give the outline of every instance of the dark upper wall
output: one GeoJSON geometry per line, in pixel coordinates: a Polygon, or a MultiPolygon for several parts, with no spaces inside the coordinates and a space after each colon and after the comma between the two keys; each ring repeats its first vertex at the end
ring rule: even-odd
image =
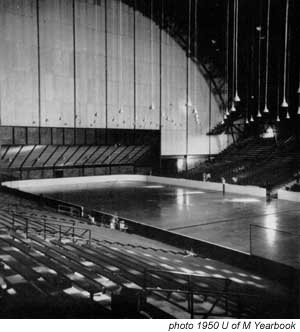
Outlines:
{"type": "Polygon", "coordinates": [[[75,128],[39,127],[24,127],[0,126],[0,140],[3,145],[112,145],[116,144],[125,145],[149,145],[158,150],[159,147],[160,135],[159,131],[153,130],[138,130],[134,131],[129,129],[95,129],[75,128]]]}

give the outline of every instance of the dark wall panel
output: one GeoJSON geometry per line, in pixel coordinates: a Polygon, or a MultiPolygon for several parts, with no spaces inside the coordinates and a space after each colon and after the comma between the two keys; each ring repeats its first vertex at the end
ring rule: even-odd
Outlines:
{"type": "Polygon", "coordinates": [[[46,169],[42,171],[42,178],[53,178],[54,174],[53,176],[53,170],[49,169],[46,169]]]}
{"type": "Polygon", "coordinates": [[[51,128],[47,128],[43,127],[45,128],[40,128],[40,132],[41,142],[39,142],[43,145],[52,144],[52,140],[51,137],[52,133],[51,132],[51,128]]]}
{"type": "Polygon", "coordinates": [[[94,145],[96,142],[96,130],[92,129],[87,129],[86,132],[86,144],[90,145],[94,145]]]}
{"type": "Polygon", "coordinates": [[[96,167],[95,170],[95,175],[105,175],[109,174],[109,168],[107,167],[96,167]]]}
{"type": "Polygon", "coordinates": [[[32,127],[28,127],[30,128],[27,128],[27,144],[31,145],[38,144],[39,144],[39,128],[32,127]]]}
{"type": "Polygon", "coordinates": [[[17,144],[25,145],[27,142],[26,143],[27,133],[26,128],[22,127],[15,127],[14,132],[14,143],[17,144]]]}
{"type": "Polygon", "coordinates": [[[94,168],[90,167],[86,167],[88,168],[84,168],[84,176],[93,176],[94,174],[94,168]]]}
{"type": "Polygon", "coordinates": [[[96,132],[96,144],[99,145],[105,145],[106,143],[106,131],[102,129],[97,129],[96,132]]]}
{"type": "Polygon", "coordinates": [[[67,145],[71,145],[75,144],[74,133],[74,129],[70,128],[65,128],[64,131],[64,144],[67,145]]]}
{"type": "Polygon", "coordinates": [[[13,127],[0,127],[0,145],[7,144],[12,144],[13,142],[13,127]]]}
{"type": "Polygon", "coordinates": [[[85,129],[77,128],[79,129],[75,129],[75,136],[76,142],[74,142],[78,145],[82,145],[86,144],[85,139],[85,129]]]}
{"type": "Polygon", "coordinates": [[[53,128],[52,131],[52,141],[54,145],[63,145],[63,139],[64,135],[63,130],[65,129],[61,128],[53,128]]]}
{"type": "Polygon", "coordinates": [[[42,170],[32,170],[28,171],[28,178],[33,179],[37,179],[41,178],[42,174],[42,170]]]}
{"type": "Polygon", "coordinates": [[[64,177],[75,177],[82,176],[82,170],[80,169],[65,169],[64,172],[64,177]]]}

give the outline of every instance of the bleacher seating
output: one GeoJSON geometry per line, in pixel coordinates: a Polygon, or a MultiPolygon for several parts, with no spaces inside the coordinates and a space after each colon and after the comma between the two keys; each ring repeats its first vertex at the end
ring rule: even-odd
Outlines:
{"type": "Polygon", "coordinates": [[[274,138],[264,139],[266,138],[250,138],[242,140],[235,144],[231,145],[212,160],[214,161],[201,164],[195,168],[181,174],[184,177],[202,180],[204,173],[210,174],[210,181],[217,182],[221,182],[221,178],[225,178],[226,182],[231,183],[245,185],[254,185],[264,187],[274,188],[290,181],[296,170],[300,169],[300,153],[295,139],[292,137],[288,139],[276,142],[274,138]]]}
{"type": "MultiPolygon", "coordinates": [[[[78,169],[88,169],[100,167],[122,166],[127,167],[133,167],[146,164],[151,154],[151,146],[145,145],[119,145],[114,145],[97,146],[81,145],[75,145],[71,146],[57,145],[5,145],[1,146],[1,153],[0,166],[2,177],[6,177],[13,176],[17,178],[21,177],[22,173],[24,178],[31,177],[30,170],[36,172],[35,177],[41,177],[38,172],[44,170],[78,169]]],[[[75,176],[80,174],[74,172],[75,176]]]]}
{"type": "MultiPolygon", "coordinates": [[[[0,202],[0,259],[4,264],[4,278],[8,286],[0,296],[0,301],[6,301],[17,294],[35,294],[38,299],[55,296],[63,298],[83,299],[101,306],[103,315],[112,315],[113,304],[118,294],[134,292],[142,299],[140,303],[141,313],[134,312],[133,317],[172,317],[189,318],[191,309],[190,291],[193,290],[193,310],[196,317],[232,316],[253,317],[259,316],[259,311],[271,316],[275,313],[268,310],[268,304],[272,301],[284,302],[280,288],[275,291],[272,284],[258,276],[251,275],[217,261],[210,260],[205,257],[195,256],[155,241],[103,227],[87,225],[83,219],[66,216],[22,199],[18,204],[13,204],[15,197],[3,193],[0,202]],[[79,238],[81,233],[77,232],[75,240],[69,233],[59,234],[58,225],[65,225],[70,228],[91,230],[93,235],[93,241],[89,242],[79,238]],[[44,226],[46,222],[48,226],[46,237],[44,226]],[[24,219],[30,224],[24,228],[24,219]]],[[[284,306],[280,305],[278,309],[284,316],[284,306]]],[[[0,311],[0,316],[10,315],[7,311],[0,311]]],[[[130,313],[124,311],[125,316],[132,317],[130,313]]]]}

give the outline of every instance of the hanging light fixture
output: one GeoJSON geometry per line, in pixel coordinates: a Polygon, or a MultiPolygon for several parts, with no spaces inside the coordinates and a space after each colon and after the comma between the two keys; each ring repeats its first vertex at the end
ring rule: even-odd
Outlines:
{"type": "Polygon", "coordinates": [[[255,23],[254,19],[253,21],[252,19],[251,30],[252,34],[251,38],[250,49],[250,59],[249,57],[250,63],[249,67],[250,69],[249,77],[250,83],[249,81],[248,100],[246,112],[246,117],[247,123],[252,122],[254,121],[253,114],[254,112],[253,107],[255,103],[255,73],[255,52],[254,52],[256,40],[255,23]],[[253,121],[250,121],[252,117],[253,121]]]}
{"type": "MultiPolygon", "coordinates": [[[[187,43],[186,58],[186,63],[187,73],[189,76],[190,68],[191,46],[191,21],[191,9],[192,3],[191,5],[191,0],[188,0],[188,5],[187,3],[188,9],[188,18],[187,16],[188,22],[188,33],[187,37],[188,37],[187,43]]],[[[186,131],[189,121],[189,110],[192,106],[192,103],[190,99],[190,89],[187,89],[186,98],[186,114],[185,118],[186,124],[186,131]]],[[[186,140],[185,152],[188,154],[188,145],[186,140]]],[[[196,117],[194,117],[194,121],[196,121],[196,117]]]]}
{"type": "Polygon", "coordinates": [[[233,100],[232,105],[230,111],[232,112],[236,112],[236,109],[234,101],[233,100]]]}
{"type": "Polygon", "coordinates": [[[290,119],[290,116],[288,110],[286,114],[286,119],[290,119]]]}
{"type": "Polygon", "coordinates": [[[286,7],[285,26],[285,34],[284,53],[284,67],[283,86],[283,100],[281,106],[282,107],[287,108],[288,106],[288,104],[286,98],[287,72],[287,61],[288,43],[288,30],[289,12],[289,0],[286,0],[286,7]]]}
{"type": "Polygon", "coordinates": [[[257,107],[258,111],[257,113],[257,117],[262,117],[260,110],[261,98],[261,30],[262,30],[261,26],[259,26],[255,29],[258,31],[258,75],[257,98],[257,107]]]}
{"type": "Polygon", "coordinates": [[[269,113],[269,110],[267,105],[268,103],[268,84],[269,66],[269,37],[270,19],[270,0],[268,0],[267,7],[267,22],[266,41],[266,60],[265,79],[265,98],[264,113],[269,113]]]}
{"type": "Polygon", "coordinates": [[[235,76],[236,70],[236,0],[233,0],[233,26],[232,45],[232,89],[231,93],[232,97],[232,103],[230,111],[233,112],[237,111],[236,110],[234,103],[235,99],[235,95],[234,94],[236,90],[235,87],[235,83],[236,74],[235,76]]]}
{"type": "Polygon", "coordinates": [[[297,92],[299,94],[298,99],[298,108],[297,115],[300,115],[300,69],[299,72],[299,86],[297,92]]]}
{"type": "Polygon", "coordinates": [[[278,68],[277,72],[278,70],[277,87],[277,113],[276,122],[280,122],[280,118],[279,114],[280,108],[280,57],[278,57],[278,68]]]}
{"type": "Polygon", "coordinates": [[[151,93],[150,97],[151,97],[149,109],[151,110],[155,110],[155,107],[153,99],[154,99],[154,67],[153,62],[154,56],[153,37],[153,28],[152,24],[153,20],[153,0],[150,0],[150,76],[151,74],[150,80],[151,86],[150,93],[151,93]]]}
{"type": "MultiPolygon", "coordinates": [[[[195,0],[194,22],[194,53],[196,60],[198,57],[198,23],[198,19],[197,15],[198,11],[198,0],[195,0]]],[[[196,97],[197,99],[197,82],[196,71],[193,71],[194,92],[193,100],[195,105],[194,112],[195,110],[196,120],[196,124],[199,124],[199,116],[197,108],[196,109],[197,102],[196,97]]],[[[223,114],[223,122],[224,120],[224,112],[223,114]]]]}
{"type": "Polygon", "coordinates": [[[250,122],[254,122],[253,114],[252,116],[251,114],[250,121],[250,122]]]}
{"type": "Polygon", "coordinates": [[[121,114],[123,113],[123,65],[122,46],[122,1],[119,1],[119,106],[118,113],[121,114]]]}
{"type": "Polygon", "coordinates": [[[239,9],[239,5],[238,1],[240,0],[235,0],[236,4],[235,5],[236,9],[235,10],[235,94],[234,101],[236,102],[240,102],[240,98],[238,94],[238,27],[239,9]]]}
{"type": "Polygon", "coordinates": [[[245,123],[248,124],[249,124],[249,121],[247,116],[245,123]]]}
{"type": "Polygon", "coordinates": [[[225,70],[225,74],[226,94],[226,101],[225,114],[224,118],[229,116],[229,109],[228,111],[229,103],[229,36],[230,16],[230,0],[227,0],[226,20],[226,34],[225,38],[226,44],[226,57],[225,70]]]}

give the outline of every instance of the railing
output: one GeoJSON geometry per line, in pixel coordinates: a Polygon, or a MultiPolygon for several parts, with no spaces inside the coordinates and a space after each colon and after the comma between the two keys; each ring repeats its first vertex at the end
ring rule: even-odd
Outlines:
{"type": "MultiPolygon", "coordinates": [[[[189,313],[191,318],[201,315],[205,318],[211,316],[209,315],[226,317],[230,316],[229,303],[232,303],[232,299],[234,299],[237,307],[236,312],[236,317],[240,317],[243,311],[242,300],[243,297],[252,297],[259,298],[255,295],[241,292],[239,290],[233,291],[229,289],[233,282],[227,278],[222,278],[183,273],[179,272],[154,269],[145,269],[144,274],[144,281],[143,288],[146,293],[154,293],[157,295],[163,293],[170,295],[174,293],[186,295],[187,301],[187,306],[179,304],[178,301],[172,301],[168,295],[167,301],[184,311],[189,313]],[[178,278],[186,282],[179,285],[182,286],[175,289],[160,287],[156,277],[154,276],[168,276],[174,280],[178,278]],[[213,296],[215,299],[207,311],[196,311],[195,304],[196,296],[203,296],[206,301],[208,296],[213,296]],[[213,313],[213,310],[222,299],[224,299],[224,313],[218,313],[220,314],[213,313]],[[207,283],[211,283],[210,287],[207,283]]],[[[233,316],[232,311],[231,314],[233,316]]]]}
{"type": "Polygon", "coordinates": [[[300,263],[299,259],[300,255],[300,235],[298,234],[262,226],[250,224],[250,254],[256,256],[261,257],[287,265],[294,267],[300,267],[300,263]]]}
{"type": "Polygon", "coordinates": [[[31,234],[35,235],[37,234],[43,237],[44,240],[56,238],[60,241],[64,239],[71,239],[73,243],[80,241],[82,241],[89,245],[91,244],[92,238],[91,230],[86,228],[80,227],[76,227],[75,223],[71,224],[57,224],[49,222],[45,220],[39,221],[31,221],[27,218],[21,217],[13,214],[11,220],[11,224],[9,229],[15,232],[19,230],[23,231],[27,239],[31,234]]]}
{"type": "Polygon", "coordinates": [[[70,205],[65,205],[59,204],[57,207],[57,212],[60,213],[66,214],[70,216],[81,217],[83,217],[84,213],[84,209],[82,206],[70,205]]]}

